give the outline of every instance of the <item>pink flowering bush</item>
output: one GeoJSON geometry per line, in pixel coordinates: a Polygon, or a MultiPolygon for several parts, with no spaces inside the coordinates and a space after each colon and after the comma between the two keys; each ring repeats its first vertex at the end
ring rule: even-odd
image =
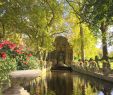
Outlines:
{"type": "Polygon", "coordinates": [[[6,77],[7,77],[7,76],[10,71],[17,70],[33,69],[38,68],[38,65],[36,61],[36,57],[35,59],[30,52],[25,50],[22,46],[18,46],[15,44],[9,41],[4,41],[0,42],[0,79],[4,77],[2,76],[6,77]]]}
{"type": "Polygon", "coordinates": [[[9,72],[15,70],[16,70],[16,59],[14,59],[12,55],[10,55],[15,46],[15,44],[13,44],[8,41],[4,41],[0,43],[0,80],[2,80],[7,79],[8,75],[9,72]]]}

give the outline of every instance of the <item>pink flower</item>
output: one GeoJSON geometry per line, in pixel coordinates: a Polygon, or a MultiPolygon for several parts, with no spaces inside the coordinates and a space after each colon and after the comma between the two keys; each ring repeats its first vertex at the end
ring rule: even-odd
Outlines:
{"type": "Polygon", "coordinates": [[[21,54],[23,53],[19,50],[15,50],[16,53],[21,54]]]}
{"type": "Polygon", "coordinates": [[[31,58],[27,57],[26,60],[29,60],[31,58]]]}
{"type": "Polygon", "coordinates": [[[6,40],[1,43],[5,45],[11,44],[11,42],[10,41],[6,41],[6,40]]]}
{"type": "Polygon", "coordinates": [[[30,57],[33,55],[31,53],[27,55],[30,57]]]}
{"type": "Polygon", "coordinates": [[[3,47],[3,44],[0,44],[0,49],[4,48],[3,47]]]}
{"type": "Polygon", "coordinates": [[[22,50],[24,48],[21,44],[18,48],[20,50],[22,50]]]}
{"type": "Polygon", "coordinates": [[[7,53],[3,52],[1,54],[2,59],[5,59],[7,55],[5,54],[7,53]]]}
{"type": "Polygon", "coordinates": [[[29,64],[27,62],[23,62],[25,64],[29,64]]]}
{"type": "Polygon", "coordinates": [[[9,44],[8,47],[13,50],[14,49],[16,48],[16,44],[9,44]]]}

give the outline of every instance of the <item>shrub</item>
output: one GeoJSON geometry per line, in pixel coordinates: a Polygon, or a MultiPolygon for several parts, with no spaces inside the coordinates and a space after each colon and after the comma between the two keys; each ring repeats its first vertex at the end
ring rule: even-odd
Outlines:
{"type": "Polygon", "coordinates": [[[9,41],[3,41],[1,42],[0,43],[0,81],[2,81],[8,79],[8,73],[15,70],[22,70],[33,69],[37,69],[39,68],[39,64],[37,62],[39,61],[35,58],[37,57],[32,56],[32,55],[29,51],[25,50],[26,49],[21,46],[18,46],[15,44],[9,41]]]}
{"type": "Polygon", "coordinates": [[[15,65],[16,61],[14,57],[13,59],[14,55],[13,49],[17,46],[16,45],[8,41],[4,41],[0,43],[0,79],[1,81],[7,79],[8,77],[8,73],[11,71],[16,70],[16,63],[15,65]]]}
{"type": "Polygon", "coordinates": [[[37,61],[37,58],[31,55],[33,54],[29,53],[31,52],[27,50],[21,46],[17,46],[17,45],[9,41],[3,41],[1,42],[0,43],[0,80],[2,80],[7,79],[8,75],[9,72],[15,70],[20,70],[35,69],[39,69],[40,67],[40,63],[38,59],[37,61]]]}
{"type": "Polygon", "coordinates": [[[40,69],[41,67],[40,66],[40,62],[36,57],[32,56],[31,58],[30,56],[30,59],[28,63],[28,68],[31,69],[40,69]]]}
{"type": "Polygon", "coordinates": [[[6,58],[8,55],[9,59],[15,59],[16,60],[15,65],[16,63],[16,69],[19,70],[34,69],[40,68],[39,67],[37,60],[38,61],[35,57],[33,57],[31,53],[29,53],[31,52],[21,46],[17,46],[17,45],[9,41],[2,41],[0,44],[0,55],[2,56],[0,56],[2,60],[6,59],[6,58]]]}
{"type": "Polygon", "coordinates": [[[8,78],[8,73],[12,71],[16,70],[16,63],[15,65],[16,61],[16,60],[12,58],[9,58],[8,55],[6,59],[4,59],[0,58],[0,81],[5,80],[8,78]]]}

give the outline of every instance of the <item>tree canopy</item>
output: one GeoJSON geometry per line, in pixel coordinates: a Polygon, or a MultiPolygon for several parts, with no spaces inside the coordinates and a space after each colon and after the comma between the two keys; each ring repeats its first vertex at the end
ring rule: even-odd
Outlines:
{"type": "Polygon", "coordinates": [[[75,56],[79,56],[82,50],[80,49],[82,45],[86,57],[93,57],[98,54],[100,50],[96,48],[97,40],[97,38],[102,38],[99,36],[97,36],[98,34],[102,36],[103,52],[103,57],[105,57],[108,55],[107,46],[107,39],[106,34],[107,36],[107,30],[109,25],[112,25],[113,15],[113,10],[112,12],[113,5],[113,1],[111,0],[59,0],[1,0],[0,3],[0,38],[1,40],[6,39],[14,41],[16,43],[20,43],[26,46],[27,47],[31,48],[32,51],[35,51],[35,54],[40,55],[40,54],[44,55],[45,54],[53,49],[53,43],[55,35],[58,34],[67,32],[67,33],[70,37],[69,36],[69,41],[72,45],[74,49],[75,55],[75,56]],[[83,35],[80,34],[80,28],[82,25],[83,35]],[[85,43],[81,43],[82,40],[85,43]]]}

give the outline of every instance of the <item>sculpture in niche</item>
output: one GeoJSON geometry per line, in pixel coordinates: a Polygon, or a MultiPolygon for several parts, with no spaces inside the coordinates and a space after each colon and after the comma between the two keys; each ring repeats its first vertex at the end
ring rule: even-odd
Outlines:
{"type": "Polygon", "coordinates": [[[61,63],[60,64],[62,63],[65,64],[65,55],[64,51],[59,51],[57,57],[57,64],[61,63]]]}
{"type": "Polygon", "coordinates": [[[54,42],[54,44],[55,50],[51,52],[49,52],[49,54],[47,55],[49,55],[47,59],[48,60],[52,61],[53,65],[61,63],[60,64],[62,63],[63,64],[71,64],[71,63],[73,59],[73,50],[71,46],[68,41],[68,39],[62,36],[57,36],[54,42]]]}

